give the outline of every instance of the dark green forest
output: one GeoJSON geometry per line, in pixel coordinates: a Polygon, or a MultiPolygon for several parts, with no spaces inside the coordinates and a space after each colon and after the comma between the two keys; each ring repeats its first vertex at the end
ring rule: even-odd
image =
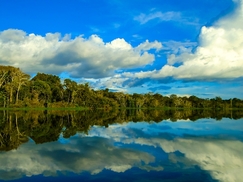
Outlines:
{"type": "Polygon", "coordinates": [[[243,114],[242,115],[243,110],[206,110],[202,109],[186,110],[180,110],[170,109],[166,110],[150,109],[129,109],[105,111],[100,109],[95,112],[91,110],[80,111],[78,110],[23,110],[0,110],[0,151],[7,151],[18,148],[22,144],[29,141],[30,138],[32,140],[37,144],[59,140],[61,133],[64,138],[68,138],[75,135],[77,133],[82,133],[87,134],[92,126],[107,127],[112,124],[117,123],[126,123],[131,121],[136,122],[163,122],[163,120],[169,120],[174,123],[178,120],[188,120],[188,122],[195,122],[199,119],[204,118],[212,118],[219,121],[223,118],[238,119],[242,118],[243,114]]]}
{"type": "Polygon", "coordinates": [[[156,93],[136,94],[138,93],[130,94],[119,92],[110,92],[109,89],[99,90],[95,90],[90,87],[88,83],[82,84],[76,82],[70,79],[61,80],[58,76],[44,73],[38,73],[32,79],[30,75],[23,72],[18,68],[10,66],[0,66],[0,108],[63,108],[72,107],[77,108],[79,107],[93,110],[98,109],[103,109],[108,110],[116,108],[139,108],[137,109],[146,108],[188,108],[217,109],[221,109],[225,110],[235,108],[243,108],[243,100],[236,98],[225,100],[219,97],[208,99],[199,98],[195,96],[185,97],[180,97],[174,94],[166,96],[156,93]]]}

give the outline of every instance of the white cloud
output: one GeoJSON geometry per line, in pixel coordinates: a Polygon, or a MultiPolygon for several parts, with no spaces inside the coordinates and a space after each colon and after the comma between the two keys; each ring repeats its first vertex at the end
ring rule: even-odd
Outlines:
{"type": "Polygon", "coordinates": [[[150,21],[155,19],[159,19],[161,21],[167,21],[176,20],[180,19],[180,13],[178,12],[164,12],[166,13],[158,12],[152,12],[154,13],[147,14],[147,15],[143,13],[142,13],[139,15],[133,18],[137,21],[141,23],[139,24],[145,24],[150,21]]]}
{"type": "Polygon", "coordinates": [[[175,123],[168,122],[156,124],[156,125],[145,123],[129,123],[123,126],[117,127],[110,127],[103,130],[99,128],[99,130],[95,128],[89,132],[95,136],[101,136],[113,139],[118,142],[122,142],[126,144],[139,144],[145,146],[159,147],[168,154],[172,154],[178,151],[184,155],[184,157],[175,156],[169,160],[174,163],[179,162],[189,167],[197,165],[203,170],[207,171],[211,174],[213,178],[223,182],[239,182],[243,177],[242,171],[243,165],[243,142],[238,140],[227,140],[214,138],[209,133],[215,133],[221,135],[225,132],[225,130],[233,132],[236,131],[240,132],[243,131],[241,121],[235,121],[232,126],[232,120],[223,119],[220,123],[209,119],[207,120],[197,121],[196,123],[185,121],[179,121],[175,123]],[[187,134],[192,137],[179,137],[187,134]],[[196,133],[203,136],[192,136],[196,133]],[[167,140],[168,134],[172,134],[167,140]],[[174,133],[176,133],[176,137],[173,137],[174,133]],[[162,128],[168,128],[165,130],[162,128]],[[204,137],[210,135],[210,137],[204,137]]]}
{"type": "Polygon", "coordinates": [[[147,77],[154,78],[158,78],[173,77],[177,79],[211,80],[216,79],[231,79],[238,78],[243,76],[243,7],[243,0],[238,0],[238,8],[231,15],[223,17],[211,27],[202,27],[201,32],[199,38],[199,45],[194,52],[188,52],[187,47],[183,52],[183,49],[180,49],[180,55],[171,54],[168,58],[168,63],[159,70],[144,72],[137,73],[132,75],[132,77],[144,78],[147,77]],[[176,63],[179,63],[180,65],[175,66],[176,63]]]}
{"type": "MultiPolygon", "coordinates": [[[[207,171],[211,173],[214,178],[224,182],[234,182],[241,181],[242,177],[243,159],[242,161],[243,156],[241,151],[243,150],[243,143],[239,141],[209,140],[199,138],[191,139],[185,139],[179,138],[174,140],[158,139],[146,139],[140,138],[135,142],[145,145],[155,146],[159,146],[167,153],[171,153],[179,151],[185,155],[185,157],[191,161],[191,165],[195,164],[199,165],[202,169],[207,171]]],[[[173,162],[184,162],[177,159],[173,162]]]]}
{"type": "Polygon", "coordinates": [[[96,138],[88,137],[78,137],[67,140],[70,141],[64,145],[57,142],[47,143],[39,145],[28,143],[20,146],[19,150],[14,150],[0,154],[0,158],[2,165],[0,165],[0,179],[9,180],[20,178],[25,175],[27,176],[31,176],[43,174],[45,176],[54,176],[59,172],[65,173],[70,172],[79,174],[85,171],[95,174],[99,173],[104,169],[109,169],[116,172],[123,172],[135,166],[142,169],[159,170],[163,168],[149,165],[154,161],[154,157],[148,153],[125,148],[120,148],[113,146],[111,142],[107,139],[95,137],[96,138]]]}
{"type": "Polygon", "coordinates": [[[162,46],[163,45],[159,42],[158,41],[150,42],[147,40],[146,41],[138,45],[135,49],[140,52],[141,51],[147,51],[152,49],[156,49],[156,51],[157,51],[161,50],[162,46]]]}
{"type": "Polygon", "coordinates": [[[172,54],[176,55],[187,52],[188,53],[190,53],[197,45],[197,43],[196,42],[186,41],[182,42],[180,41],[176,41],[170,40],[172,41],[163,42],[163,46],[162,50],[166,52],[168,54],[172,54]]]}
{"type": "Polygon", "coordinates": [[[226,118],[220,122],[208,119],[204,119],[196,122],[180,121],[176,122],[170,122],[164,121],[160,123],[125,123],[122,125],[112,125],[107,128],[103,127],[92,127],[88,136],[81,134],[75,136],[62,143],[54,142],[37,145],[30,142],[22,145],[16,150],[1,153],[0,160],[5,165],[0,165],[0,178],[5,180],[19,178],[24,175],[30,176],[42,174],[49,176],[54,176],[57,172],[71,172],[79,174],[84,171],[88,171],[92,174],[96,174],[100,172],[104,169],[109,169],[116,172],[123,172],[133,167],[137,167],[141,169],[159,171],[163,170],[163,164],[165,169],[170,169],[170,166],[175,167],[169,162],[176,163],[180,163],[187,167],[193,167],[198,166],[202,169],[210,173],[214,179],[227,182],[237,182],[242,180],[243,176],[241,171],[243,167],[243,145],[242,141],[232,140],[217,139],[213,137],[206,137],[210,132],[216,134],[222,135],[226,131],[232,134],[235,131],[239,133],[243,130],[242,125],[242,120],[236,121],[232,125],[232,120],[226,118]],[[143,145],[144,147],[151,146],[159,148],[168,153],[170,162],[164,161],[159,156],[159,162],[156,166],[156,157],[153,152],[149,153],[133,149],[134,144],[143,145]],[[183,158],[173,154],[178,151],[183,154],[183,158]],[[121,147],[114,146],[117,141],[121,147]],[[199,136],[192,137],[196,132],[199,136]],[[127,145],[123,146],[122,143],[131,145],[127,145]]]}
{"type": "Polygon", "coordinates": [[[124,50],[132,50],[132,46],[123,39],[119,38],[118,38],[114,40],[109,43],[106,44],[106,47],[113,49],[124,50]]]}
{"type": "Polygon", "coordinates": [[[63,37],[58,33],[53,34],[48,32],[46,36],[42,36],[33,34],[26,34],[26,31],[10,29],[0,32],[0,64],[9,65],[20,67],[24,71],[30,73],[42,72],[49,73],[59,74],[63,72],[69,73],[73,77],[91,77],[95,78],[111,76],[114,74],[114,71],[120,68],[132,68],[153,63],[155,55],[147,52],[151,49],[159,50],[162,46],[158,41],[150,42],[146,41],[137,47],[133,47],[127,42],[121,38],[114,39],[113,41],[105,43],[99,36],[93,35],[86,39],[81,36],[77,37],[74,39],[70,39],[70,35],[66,35],[63,37]]]}
{"type": "Polygon", "coordinates": [[[99,79],[93,79],[91,82],[90,79],[85,79],[85,80],[90,82],[92,87],[99,89],[108,88],[115,91],[126,92],[127,92],[126,87],[123,86],[123,84],[127,79],[128,81],[128,78],[124,78],[119,74],[117,74],[112,77],[108,77],[99,79]]]}

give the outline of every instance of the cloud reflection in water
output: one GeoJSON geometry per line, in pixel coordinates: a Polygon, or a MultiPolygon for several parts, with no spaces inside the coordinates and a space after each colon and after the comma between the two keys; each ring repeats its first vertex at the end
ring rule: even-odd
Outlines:
{"type": "MultiPolygon", "coordinates": [[[[33,176],[42,174],[45,176],[56,176],[59,172],[64,173],[69,172],[79,174],[86,171],[93,175],[101,174],[104,169],[119,173],[123,173],[135,168],[143,170],[146,172],[153,171],[160,171],[161,173],[170,172],[186,171],[191,174],[197,174],[201,171],[206,171],[203,173],[209,173],[215,180],[231,182],[232,181],[240,181],[243,177],[241,170],[243,167],[243,148],[242,135],[238,135],[243,129],[242,124],[242,120],[238,121],[228,120],[217,121],[204,119],[196,122],[187,122],[136,123],[130,123],[123,125],[112,125],[108,128],[98,127],[92,127],[88,135],[79,134],[68,139],[60,138],[58,142],[53,142],[36,145],[31,141],[22,145],[16,150],[0,153],[0,160],[2,165],[0,165],[0,180],[17,179],[23,176],[33,176]],[[204,129],[209,127],[207,135],[204,129]]],[[[189,176],[182,176],[184,179],[189,176]]]]}

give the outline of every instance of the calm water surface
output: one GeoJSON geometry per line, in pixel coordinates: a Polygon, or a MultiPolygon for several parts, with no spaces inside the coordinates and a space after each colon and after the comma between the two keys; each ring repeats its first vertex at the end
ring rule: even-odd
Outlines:
{"type": "MultiPolygon", "coordinates": [[[[24,125],[25,120],[16,121],[17,115],[11,124],[11,128],[15,127],[13,138],[14,136],[18,138],[19,146],[14,149],[2,150],[0,153],[0,181],[90,181],[92,182],[105,181],[211,181],[240,182],[243,178],[243,119],[237,119],[237,120],[226,118],[219,120],[204,118],[193,121],[180,119],[173,123],[169,119],[158,122],[131,122],[125,122],[118,124],[110,124],[106,127],[101,125],[93,125],[89,127],[88,132],[75,132],[68,138],[65,133],[67,128],[62,126],[62,130],[56,140],[52,139],[46,143],[40,135],[38,140],[30,133],[35,131],[30,125],[26,125],[26,130],[21,129],[20,125],[24,125]],[[28,138],[25,142],[23,136],[28,132],[28,138]]],[[[9,133],[8,134],[2,129],[0,137],[8,136],[9,141],[13,141],[9,133]]],[[[44,127],[38,132],[41,134],[44,127]]],[[[45,128],[51,129],[51,126],[45,128]]],[[[1,146],[4,140],[1,140],[1,146]]]]}

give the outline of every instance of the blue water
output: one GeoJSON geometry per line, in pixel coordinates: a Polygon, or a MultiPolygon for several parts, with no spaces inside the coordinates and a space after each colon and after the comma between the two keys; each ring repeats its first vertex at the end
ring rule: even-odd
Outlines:
{"type": "Polygon", "coordinates": [[[243,178],[243,119],[234,120],[223,118],[220,122],[212,119],[201,119],[194,122],[182,120],[176,122],[164,121],[157,123],[152,122],[148,123],[144,122],[119,124],[110,125],[108,128],[95,126],[90,129],[88,135],[80,133],[68,139],[64,139],[61,135],[58,141],[41,144],[37,145],[31,140],[27,143],[21,145],[18,149],[5,152],[0,152],[0,181],[8,180],[13,181],[90,181],[94,182],[103,181],[178,181],[211,181],[240,182],[243,178]]]}

